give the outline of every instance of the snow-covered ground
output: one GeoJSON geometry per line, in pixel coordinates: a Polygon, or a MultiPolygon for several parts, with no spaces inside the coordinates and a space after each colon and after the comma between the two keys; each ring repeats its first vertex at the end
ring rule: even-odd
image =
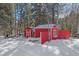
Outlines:
{"type": "Polygon", "coordinates": [[[65,55],[70,56],[74,56],[72,55],[77,56],[79,56],[79,39],[75,39],[65,40],[54,40],[44,43],[46,44],[41,45],[40,42],[35,41],[37,42],[28,41],[28,39],[37,39],[35,38],[29,38],[27,39],[23,37],[14,37],[16,38],[11,38],[3,39],[5,38],[0,38],[0,56],[67,56],[65,55]]]}

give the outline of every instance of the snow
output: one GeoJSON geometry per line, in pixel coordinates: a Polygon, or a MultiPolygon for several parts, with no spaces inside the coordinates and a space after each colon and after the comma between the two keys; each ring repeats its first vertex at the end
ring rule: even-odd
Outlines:
{"type": "Polygon", "coordinates": [[[3,54],[9,51],[5,49],[4,51],[0,53],[1,54],[3,54]]]}
{"type": "Polygon", "coordinates": [[[18,51],[17,49],[13,51],[9,56],[12,56],[14,53],[18,51]]]}
{"type": "Polygon", "coordinates": [[[54,53],[57,55],[61,54],[59,53],[61,52],[57,49],[55,49],[54,53]]]}
{"type": "Polygon", "coordinates": [[[53,47],[52,46],[48,46],[48,48],[51,52],[53,49],[53,47]]]}
{"type": "MultiPolygon", "coordinates": [[[[37,42],[33,42],[28,40],[29,38],[27,39],[28,38],[20,37],[16,37],[14,38],[1,39],[0,42],[0,55],[3,56],[60,56],[65,55],[69,56],[67,55],[73,56],[78,55],[79,57],[79,39],[74,39],[76,38],[72,39],[65,39],[67,40],[63,39],[59,40],[58,39],[56,40],[52,40],[48,42],[47,42],[44,44],[43,45],[36,41],[37,42]]],[[[34,38],[30,38],[30,39],[34,40],[32,39],[36,39],[34,38]]]]}
{"type": "Polygon", "coordinates": [[[30,37],[25,40],[30,41],[28,40],[32,41],[37,40],[37,41],[41,39],[39,38],[32,38],[30,37]]]}
{"type": "Polygon", "coordinates": [[[42,45],[43,48],[46,48],[48,46],[46,45],[42,45]]]}
{"type": "Polygon", "coordinates": [[[0,40],[5,38],[4,37],[4,36],[0,36],[0,40]]]}
{"type": "Polygon", "coordinates": [[[34,28],[50,28],[56,25],[54,24],[46,24],[42,25],[38,25],[37,27],[34,28]]]}

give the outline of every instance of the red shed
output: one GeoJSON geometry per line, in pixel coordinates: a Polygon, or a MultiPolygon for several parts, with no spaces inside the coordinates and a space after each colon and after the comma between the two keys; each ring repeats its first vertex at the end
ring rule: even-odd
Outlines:
{"type": "Polygon", "coordinates": [[[24,36],[27,37],[31,37],[32,35],[32,28],[28,27],[27,26],[24,30],[24,36]]]}
{"type": "Polygon", "coordinates": [[[34,33],[35,37],[40,37],[40,32],[49,32],[50,30],[55,24],[46,24],[42,25],[38,25],[38,26],[34,28],[35,32],[35,35],[34,33]]]}

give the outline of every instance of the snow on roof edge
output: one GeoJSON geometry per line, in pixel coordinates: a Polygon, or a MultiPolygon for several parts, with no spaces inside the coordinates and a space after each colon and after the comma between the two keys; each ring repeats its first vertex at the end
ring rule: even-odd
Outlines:
{"type": "Polygon", "coordinates": [[[36,27],[34,28],[49,28],[55,26],[57,24],[45,24],[43,25],[39,25],[36,27]]]}

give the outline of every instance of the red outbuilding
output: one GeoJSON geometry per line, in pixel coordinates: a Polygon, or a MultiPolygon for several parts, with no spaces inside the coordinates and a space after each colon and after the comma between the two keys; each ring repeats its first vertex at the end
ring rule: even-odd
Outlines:
{"type": "Polygon", "coordinates": [[[27,26],[24,30],[24,36],[28,38],[28,37],[32,37],[32,28],[28,27],[27,26]]]}

